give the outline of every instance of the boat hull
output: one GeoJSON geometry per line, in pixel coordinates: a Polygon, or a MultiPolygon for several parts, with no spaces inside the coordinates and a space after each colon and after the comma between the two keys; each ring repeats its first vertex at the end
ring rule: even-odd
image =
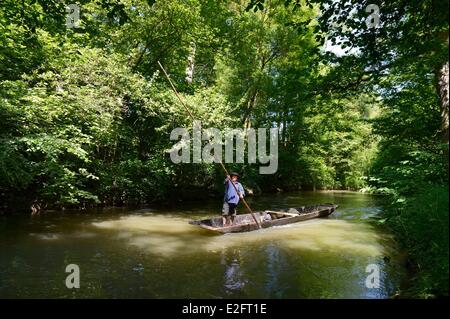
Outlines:
{"type": "MultiPolygon", "coordinates": [[[[284,211],[272,211],[268,210],[263,212],[254,212],[254,215],[258,221],[262,228],[266,228],[285,225],[322,217],[326,217],[333,213],[338,206],[333,204],[320,204],[322,205],[308,206],[304,206],[284,211]]],[[[228,233],[247,232],[257,230],[259,229],[251,214],[236,215],[233,225],[224,227],[223,224],[222,217],[201,220],[199,221],[190,221],[189,223],[217,233],[228,233]]]]}

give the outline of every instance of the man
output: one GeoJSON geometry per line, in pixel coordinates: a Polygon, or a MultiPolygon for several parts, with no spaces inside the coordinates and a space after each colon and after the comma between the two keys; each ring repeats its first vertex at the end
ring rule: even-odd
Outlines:
{"type": "Polygon", "coordinates": [[[238,181],[239,176],[236,172],[232,172],[225,181],[225,191],[223,208],[222,212],[223,226],[232,225],[236,216],[237,212],[236,208],[240,198],[243,198],[245,194],[244,190],[242,186],[238,181]],[[233,188],[232,182],[236,186],[234,187],[233,188]],[[238,191],[238,195],[236,192],[235,187],[238,191]]]}

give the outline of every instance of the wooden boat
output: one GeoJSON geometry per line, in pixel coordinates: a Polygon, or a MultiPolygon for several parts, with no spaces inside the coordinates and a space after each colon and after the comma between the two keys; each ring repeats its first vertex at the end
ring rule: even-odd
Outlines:
{"type": "MultiPolygon", "coordinates": [[[[262,228],[266,228],[275,226],[279,226],[308,220],[320,217],[326,217],[335,211],[338,206],[333,204],[319,204],[321,205],[308,206],[304,206],[296,208],[291,208],[287,210],[275,211],[268,210],[261,212],[254,212],[254,215],[259,222],[262,228]]],[[[188,223],[219,233],[228,233],[245,232],[258,230],[258,227],[251,214],[236,215],[233,225],[223,226],[222,217],[207,219],[196,221],[191,221],[188,223]]]]}

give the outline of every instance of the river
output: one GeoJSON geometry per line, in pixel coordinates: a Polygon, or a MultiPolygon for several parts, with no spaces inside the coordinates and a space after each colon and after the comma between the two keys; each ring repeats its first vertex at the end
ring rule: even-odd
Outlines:
{"type": "MultiPolygon", "coordinates": [[[[39,216],[13,215],[0,217],[0,298],[388,298],[394,294],[405,279],[405,258],[389,232],[373,222],[383,209],[380,197],[348,192],[298,192],[248,198],[253,209],[273,209],[332,202],[340,206],[330,217],[245,233],[216,235],[187,223],[191,219],[213,217],[221,208],[221,202],[209,200],[139,210],[121,209],[107,209],[84,212],[70,211],[46,213],[39,216]],[[76,264],[80,271],[80,288],[68,289],[64,283],[68,275],[65,271],[68,264],[76,264]]],[[[239,210],[242,214],[245,210],[240,204],[239,210]]]]}

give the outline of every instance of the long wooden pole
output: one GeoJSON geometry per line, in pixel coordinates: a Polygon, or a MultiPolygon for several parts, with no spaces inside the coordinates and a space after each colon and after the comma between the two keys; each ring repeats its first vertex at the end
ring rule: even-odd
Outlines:
{"type": "MultiPolygon", "coordinates": [[[[162,65],[159,61],[156,61],[168,80],[172,88],[180,102],[183,106],[193,121],[195,120],[195,118],[181,98],[176,89],[170,78],[162,65]]],[[[262,228],[260,224],[256,218],[252,210],[243,197],[242,196],[242,201],[247,209],[250,213],[258,227],[258,228],[262,228]]],[[[228,171],[220,159],[219,163],[224,171],[228,179],[234,188],[236,192],[237,195],[240,196],[239,192],[236,186],[232,180],[228,178],[229,174],[228,171]]]]}

